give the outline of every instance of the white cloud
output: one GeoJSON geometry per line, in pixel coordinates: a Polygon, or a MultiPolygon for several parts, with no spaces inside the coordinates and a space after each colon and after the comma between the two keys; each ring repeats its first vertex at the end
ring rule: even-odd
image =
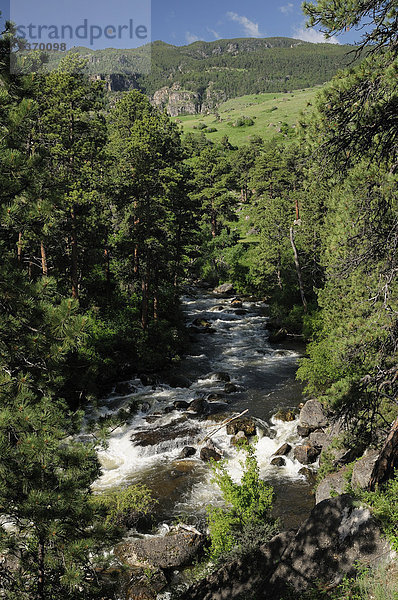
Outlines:
{"type": "Polygon", "coordinates": [[[185,34],[185,38],[189,45],[190,44],[200,40],[200,38],[196,35],[188,31],[185,34]]]}
{"type": "Polygon", "coordinates": [[[245,34],[250,37],[261,37],[262,35],[259,30],[258,24],[251,21],[245,16],[241,16],[236,13],[229,11],[227,13],[227,17],[232,20],[239,23],[243,28],[245,34]]]}
{"type": "Polygon", "coordinates": [[[294,4],[290,2],[285,5],[279,7],[279,9],[282,13],[287,15],[288,14],[292,12],[294,8],[294,4]]]}
{"type": "Polygon", "coordinates": [[[215,38],[216,39],[221,39],[221,38],[220,34],[216,31],[208,27],[207,26],[207,31],[212,34],[215,38]]]}
{"type": "Polygon", "coordinates": [[[296,27],[293,34],[295,39],[299,39],[303,41],[314,43],[321,43],[340,44],[336,37],[333,36],[327,39],[325,37],[321,32],[315,30],[310,28],[300,27],[296,27]]]}

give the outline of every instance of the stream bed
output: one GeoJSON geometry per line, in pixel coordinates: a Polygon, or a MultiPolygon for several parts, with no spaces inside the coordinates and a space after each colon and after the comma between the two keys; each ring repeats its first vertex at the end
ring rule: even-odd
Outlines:
{"type": "MultiPolygon", "coordinates": [[[[285,466],[274,466],[270,464],[273,455],[283,443],[289,443],[293,446],[300,443],[296,430],[298,421],[284,422],[273,417],[279,409],[298,407],[302,399],[301,387],[295,380],[296,365],[304,345],[289,341],[272,346],[268,340],[266,308],[263,302],[247,301],[232,305],[230,300],[194,289],[181,299],[191,337],[190,354],[184,357],[173,375],[190,387],[173,387],[164,383],[142,384],[142,378],[131,380],[132,390],[124,395],[113,394],[92,411],[91,418],[107,415],[135,402],[140,408],[130,422],[112,432],[107,449],[100,452],[103,474],[94,487],[96,491],[137,483],[145,483],[158,501],[155,518],[156,523],[170,523],[179,518],[195,526],[204,523],[207,505],[222,503],[218,488],[211,482],[212,474],[210,466],[199,458],[204,438],[218,428],[221,419],[248,409],[248,414],[256,418],[258,437],[255,447],[261,477],[273,486],[275,491],[274,515],[280,517],[285,528],[297,528],[308,515],[314,504],[311,486],[299,472],[303,465],[289,456],[285,457],[285,466]],[[174,402],[189,403],[197,398],[206,398],[213,413],[199,418],[188,411],[174,408],[174,402]],[[225,381],[220,380],[220,373],[227,374],[236,391],[225,393],[225,381]],[[181,449],[187,446],[195,448],[196,453],[188,458],[180,459],[181,449]],[[205,327],[195,325],[198,319],[210,323],[212,332],[205,332],[205,327]]],[[[224,426],[210,438],[228,464],[228,469],[234,479],[239,480],[242,470],[240,463],[245,454],[233,446],[224,426]]]]}

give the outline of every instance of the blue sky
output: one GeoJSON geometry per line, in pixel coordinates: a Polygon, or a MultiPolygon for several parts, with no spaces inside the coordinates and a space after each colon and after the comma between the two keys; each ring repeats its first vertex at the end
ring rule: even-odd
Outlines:
{"type": "MultiPolygon", "coordinates": [[[[199,40],[213,41],[220,38],[285,36],[316,42],[322,41],[322,36],[318,31],[305,29],[305,19],[300,7],[302,0],[247,0],[243,3],[236,0],[203,0],[192,2],[185,0],[152,0],[152,8],[149,0],[67,0],[11,0],[11,17],[20,24],[60,24],[71,25],[74,29],[83,23],[86,18],[89,31],[91,25],[95,27],[93,38],[82,42],[78,40],[68,45],[90,45],[94,48],[105,47],[117,47],[121,48],[134,47],[147,41],[160,39],[171,44],[184,45],[199,40]],[[147,35],[145,38],[143,29],[136,31],[137,26],[147,27],[147,35]],[[107,35],[104,34],[106,25],[112,26],[107,35]],[[118,29],[124,25],[128,24],[129,28],[118,29]]],[[[360,35],[355,32],[349,32],[332,41],[336,43],[353,43],[360,35]]],[[[0,8],[4,16],[10,14],[9,9],[10,1],[0,0],[0,8]]],[[[41,33],[41,39],[48,41],[45,36],[46,32],[44,28],[41,33]]],[[[37,37],[37,29],[32,29],[31,33],[37,37]]],[[[79,31],[84,36],[84,28],[79,31]]]]}

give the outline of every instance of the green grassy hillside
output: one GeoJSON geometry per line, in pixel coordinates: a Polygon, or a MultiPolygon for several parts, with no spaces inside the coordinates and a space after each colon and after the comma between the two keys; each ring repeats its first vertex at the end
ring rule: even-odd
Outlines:
{"type": "Polygon", "coordinates": [[[276,135],[291,137],[294,133],[295,128],[301,115],[310,111],[316,94],[322,86],[315,87],[286,94],[282,93],[270,93],[244,96],[230,100],[220,105],[217,112],[209,115],[190,115],[177,117],[172,120],[180,124],[184,133],[197,133],[201,131],[212,141],[219,142],[224,135],[228,136],[230,143],[239,146],[248,142],[251,136],[259,135],[266,140],[270,139],[276,135]],[[239,121],[245,121],[244,116],[248,118],[247,123],[251,120],[254,124],[238,126],[239,121]],[[217,130],[212,132],[213,128],[217,130]]]}

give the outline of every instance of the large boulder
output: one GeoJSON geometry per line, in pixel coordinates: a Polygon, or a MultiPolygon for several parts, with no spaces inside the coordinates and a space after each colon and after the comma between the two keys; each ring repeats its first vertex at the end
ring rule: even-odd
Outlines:
{"type": "Polygon", "coordinates": [[[295,420],[296,418],[296,413],[294,409],[281,409],[274,415],[274,419],[280,420],[284,422],[291,422],[295,420]]]}
{"type": "Polygon", "coordinates": [[[226,372],[213,372],[215,373],[210,374],[210,379],[214,381],[230,382],[230,375],[226,372]]]}
{"type": "Polygon", "coordinates": [[[365,489],[369,487],[369,486],[373,469],[376,462],[379,456],[379,451],[375,450],[369,450],[365,452],[362,458],[355,462],[352,473],[351,482],[352,489],[359,488],[365,489]]]}
{"type": "Polygon", "coordinates": [[[156,600],[158,593],[162,591],[167,585],[168,583],[165,575],[161,569],[150,568],[146,567],[136,567],[125,573],[123,578],[127,580],[123,590],[123,596],[125,600],[156,600]]]}
{"type": "Polygon", "coordinates": [[[216,461],[216,462],[220,461],[222,457],[217,450],[211,447],[207,446],[206,446],[201,449],[200,454],[200,458],[205,462],[209,462],[212,460],[216,461]]]}
{"type": "Polygon", "coordinates": [[[272,586],[269,597],[275,600],[281,596],[288,586],[298,593],[305,591],[317,581],[326,585],[334,585],[339,583],[345,575],[353,576],[358,563],[375,566],[388,559],[392,550],[382,534],[379,524],[372,516],[368,508],[357,506],[350,495],[344,495],[326,500],[316,505],[308,519],[303,524],[285,551],[270,581],[272,586]]]}
{"type": "Polygon", "coordinates": [[[274,456],[284,456],[288,454],[291,451],[292,447],[290,444],[286,443],[284,443],[274,454],[274,456]]]}
{"type": "Polygon", "coordinates": [[[321,502],[334,496],[343,494],[346,490],[348,484],[347,475],[347,467],[343,467],[343,468],[336,472],[328,474],[319,484],[316,490],[316,504],[321,502]]]}
{"type": "Polygon", "coordinates": [[[158,428],[148,428],[137,431],[131,436],[131,440],[135,445],[144,447],[151,446],[171,441],[172,440],[179,440],[182,446],[184,441],[195,441],[200,433],[200,428],[189,425],[187,425],[185,419],[181,418],[167,425],[156,427],[158,428]]]}
{"type": "Polygon", "coordinates": [[[320,402],[316,400],[308,400],[303,407],[300,412],[299,420],[301,425],[309,427],[312,430],[320,429],[328,425],[328,419],[327,414],[325,410],[320,402]]]}
{"type": "Polygon", "coordinates": [[[331,435],[326,433],[322,430],[317,430],[309,434],[309,442],[315,447],[321,449],[325,451],[330,445],[333,439],[331,435]]]}
{"type": "Polygon", "coordinates": [[[255,420],[251,417],[243,416],[238,418],[227,424],[226,430],[228,435],[235,435],[241,431],[247,436],[251,436],[256,435],[256,425],[255,420]]]}
{"type": "Polygon", "coordinates": [[[234,287],[232,283],[225,283],[220,285],[213,290],[213,293],[218,294],[229,294],[234,293],[234,287]]]}
{"type": "Polygon", "coordinates": [[[198,417],[207,413],[207,410],[208,404],[204,398],[196,398],[190,403],[189,408],[188,407],[189,412],[195,413],[198,417]]]}
{"type": "Polygon", "coordinates": [[[299,462],[304,465],[312,464],[316,461],[321,451],[308,443],[294,447],[294,458],[299,462]]]}
{"type": "Polygon", "coordinates": [[[373,490],[379,485],[387,481],[394,476],[395,469],[398,469],[398,416],[392,425],[391,429],[373,469],[369,486],[373,490]]]}
{"type": "Polygon", "coordinates": [[[196,532],[181,529],[164,536],[160,535],[150,536],[146,536],[142,538],[133,538],[123,541],[116,547],[115,552],[116,556],[125,564],[135,567],[162,568],[160,569],[177,568],[191,564],[203,546],[206,537],[198,532],[196,532]]]}

